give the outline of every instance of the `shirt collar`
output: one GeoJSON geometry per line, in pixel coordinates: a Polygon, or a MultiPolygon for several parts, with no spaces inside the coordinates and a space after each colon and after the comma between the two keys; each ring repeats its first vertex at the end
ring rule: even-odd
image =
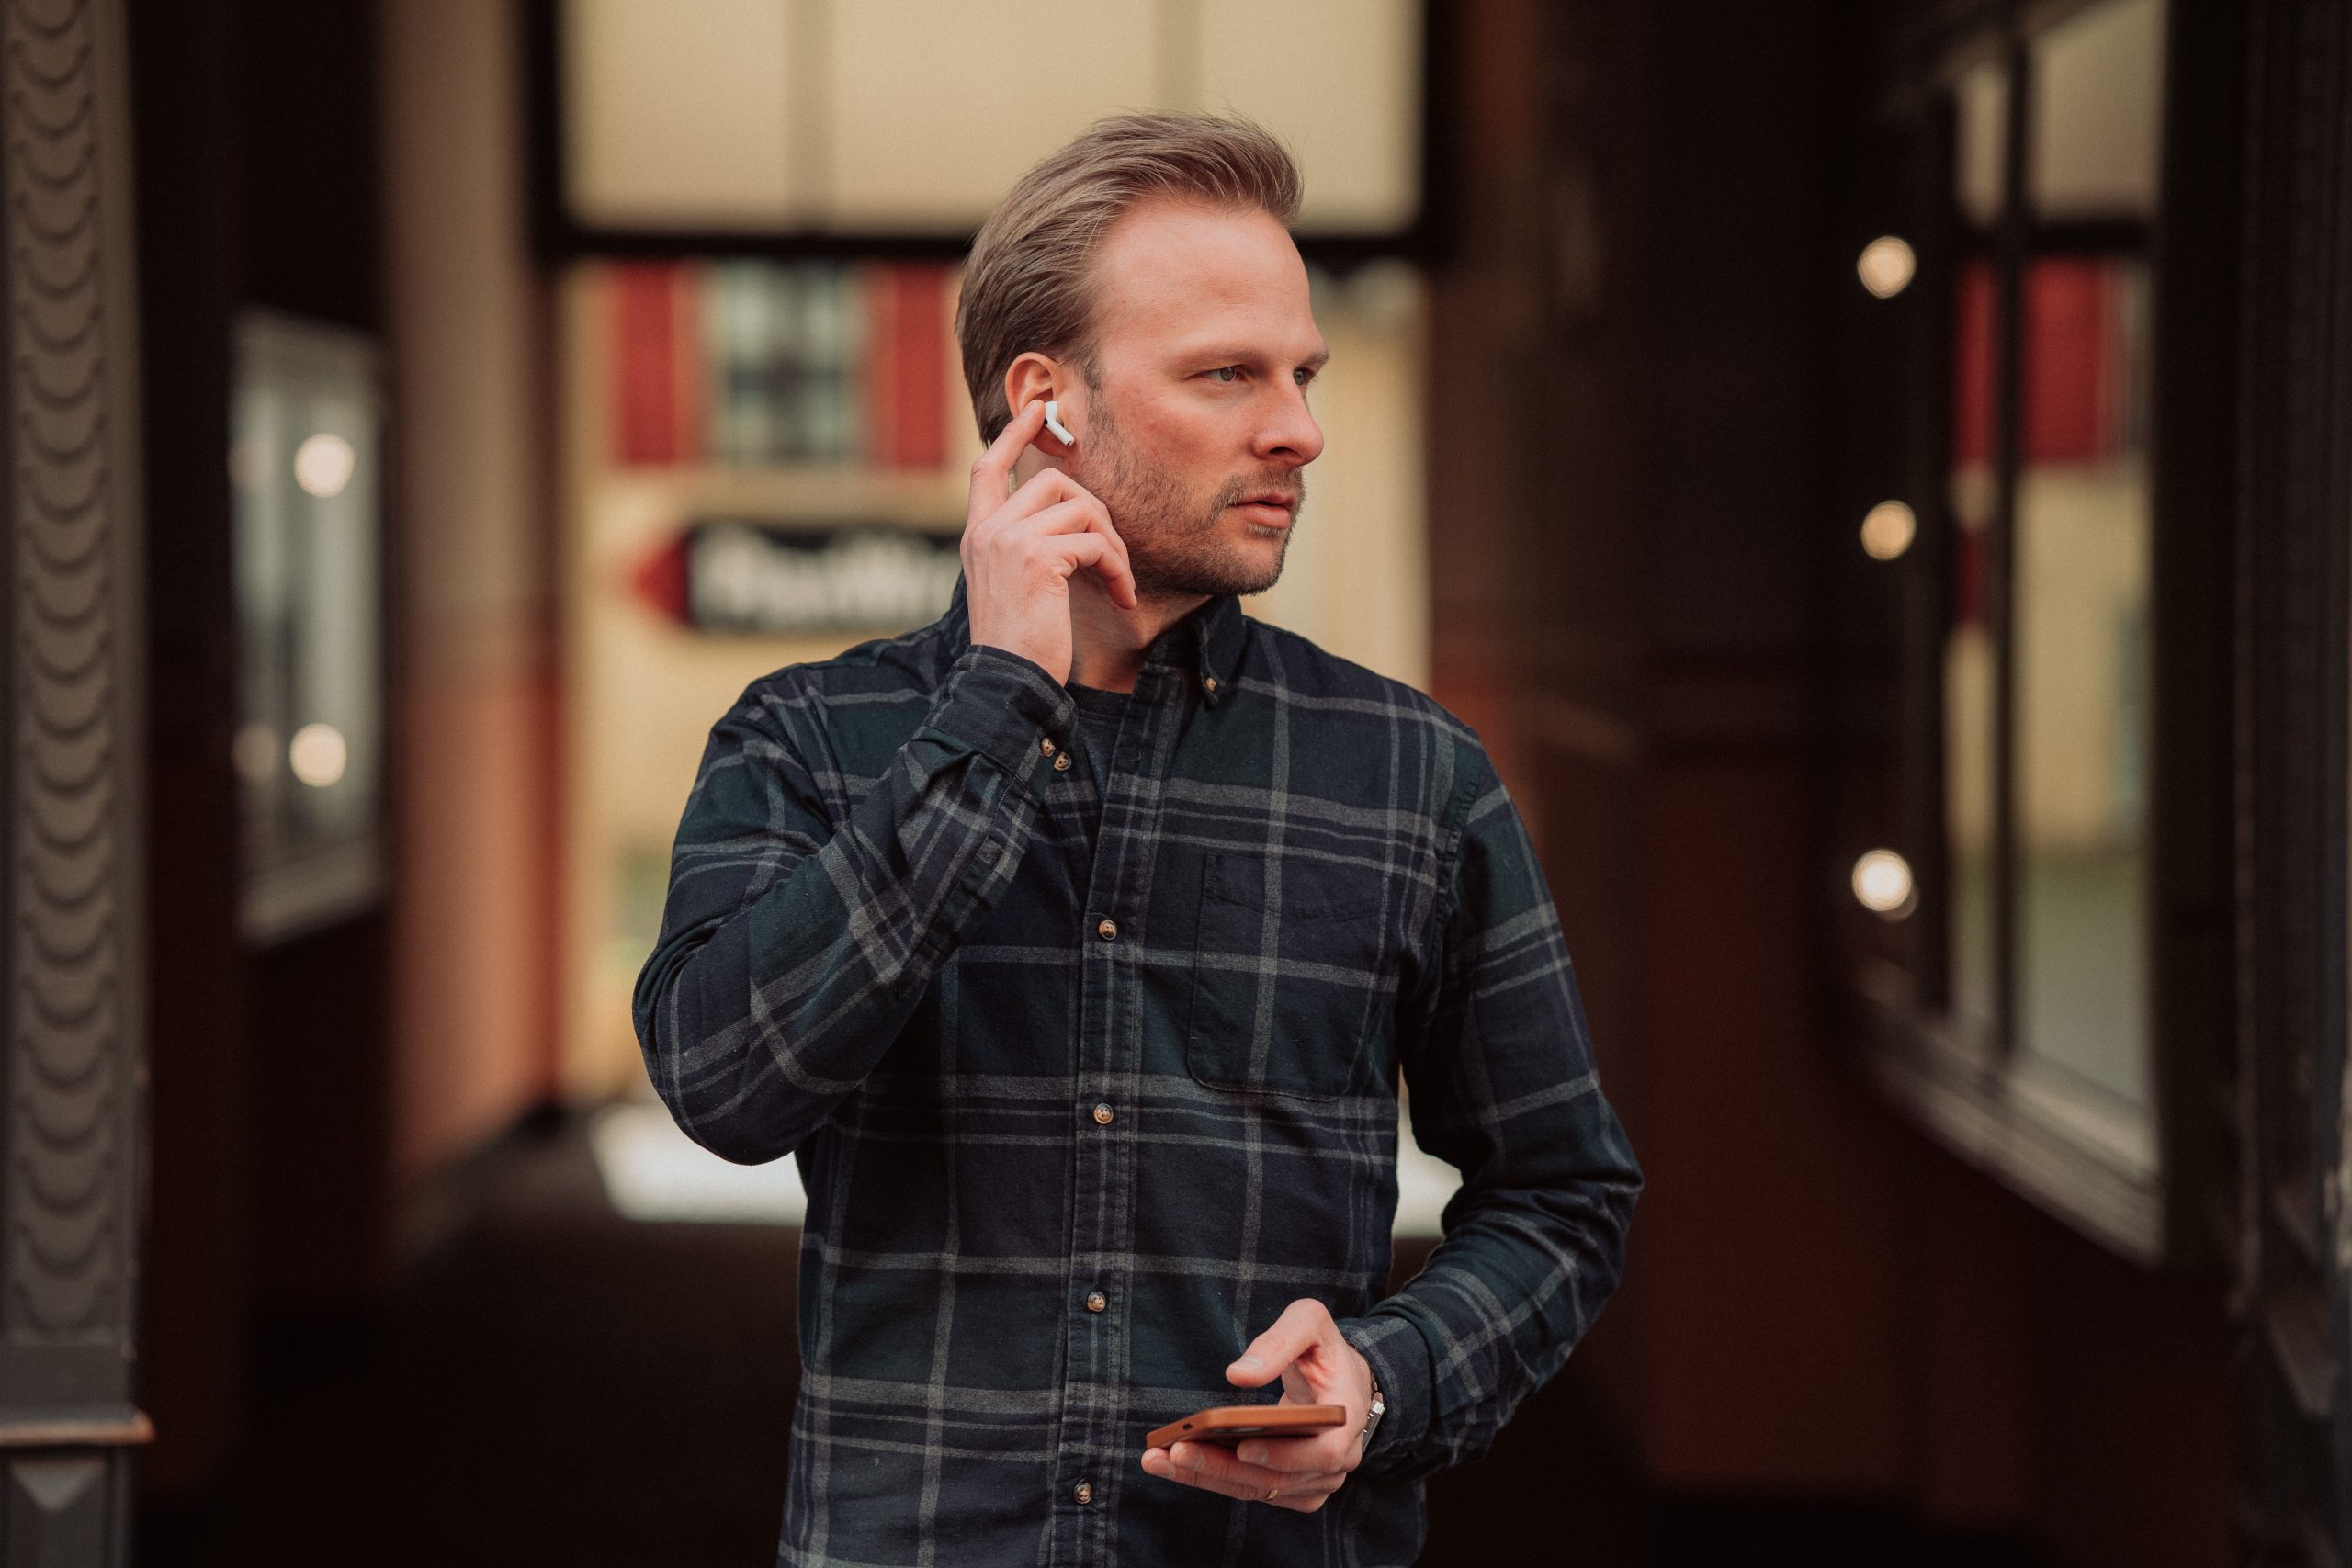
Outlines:
{"type": "MultiPolygon", "coordinates": [[[[1215,706],[1230,695],[1238,675],[1247,635],[1247,619],[1236,595],[1223,594],[1214,596],[1160,635],[1145,653],[1145,664],[1184,663],[1200,677],[1200,690],[1204,701],[1215,706]]],[[[966,581],[959,572],[944,621],[959,644],[969,642],[969,625],[966,581]]]]}

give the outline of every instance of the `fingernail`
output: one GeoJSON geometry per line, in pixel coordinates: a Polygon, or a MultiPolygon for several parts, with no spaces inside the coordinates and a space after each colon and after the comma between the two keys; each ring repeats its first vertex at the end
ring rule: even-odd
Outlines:
{"type": "Polygon", "coordinates": [[[1245,1355],[1232,1363],[1232,1369],[1246,1371],[1257,1371],[1262,1370],[1262,1364],[1260,1359],[1251,1355],[1245,1355]]]}
{"type": "Polygon", "coordinates": [[[1184,1468],[1196,1472],[1205,1468],[1205,1455],[1189,1450],[1183,1461],[1184,1468]]]}
{"type": "Polygon", "coordinates": [[[1254,1464],[1261,1464],[1266,1457],[1266,1451],[1262,1445],[1250,1444],[1241,1447],[1238,1451],[1238,1457],[1244,1462],[1254,1464]]]}

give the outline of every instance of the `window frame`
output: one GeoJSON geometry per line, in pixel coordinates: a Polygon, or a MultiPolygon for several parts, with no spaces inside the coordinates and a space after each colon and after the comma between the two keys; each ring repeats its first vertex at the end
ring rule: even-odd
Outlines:
{"type": "Polygon", "coordinates": [[[1830,564],[1832,620],[1826,764],[1830,783],[1818,882],[1840,1041],[1879,1094],[1942,1145],[2118,1254],[2147,1266],[2210,1264],[2228,1245],[2212,1176],[2227,1119],[2209,1088],[2232,1018],[2226,917],[2230,806],[2229,613],[2229,453],[2235,396],[2228,338],[2198,320],[2227,312],[2234,294],[2228,249],[2198,231],[2233,231],[2235,184],[2193,166],[2195,125],[2175,105],[2212,100],[2212,73],[2234,69],[2231,57],[2194,57],[2178,0],[2165,6],[2158,200],[2154,220],[2035,221],[2023,199],[2031,146],[2031,41],[2101,0],[2031,5],[2011,0],[1948,11],[1938,28],[1885,41],[1858,130],[1840,285],[1840,397],[1846,414],[1829,547],[1854,557],[1851,520],[1884,494],[1909,500],[1920,522],[1911,561],[1830,564]],[[2046,255],[2143,256],[2150,292],[2148,805],[2143,829],[2149,1100],[2143,1114],[2036,1066],[2017,1045],[2018,887],[2014,557],[2025,267],[2046,255]],[[1996,480],[1985,544],[1987,609],[1995,647],[1991,860],[1994,1018],[1984,1029],[1951,1010],[1952,874],[1946,802],[1944,646],[1953,610],[1951,450],[1955,287],[1965,261],[1991,261],[1996,305],[1990,459],[1996,480]],[[1963,72],[1999,62],[2007,80],[2001,213],[1989,228],[1969,229],[1952,189],[1956,151],[1952,94],[1963,72]],[[1860,847],[1896,846],[1914,863],[1920,903],[1902,933],[1870,934],[1845,879],[1860,847]],[[1850,258],[1884,232],[1912,237],[1919,262],[1907,299],[1873,299],[1854,286],[1850,258]],[[1857,408],[1874,370],[1897,389],[1889,412],[1857,408]]]}

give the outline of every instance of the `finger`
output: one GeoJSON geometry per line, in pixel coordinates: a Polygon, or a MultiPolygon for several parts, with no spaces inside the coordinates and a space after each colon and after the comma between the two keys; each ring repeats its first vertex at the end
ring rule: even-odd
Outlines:
{"type": "Polygon", "coordinates": [[[1136,607],[1136,591],[1128,546],[1109,520],[1107,510],[1092,496],[1080,489],[1076,498],[1053,505],[1035,514],[1033,524],[1040,533],[1062,535],[1091,534],[1103,539],[1110,547],[1099,570],[1114,601],[1130,609],[1136,607]]]}
{"type": "Polygon", "coordinates": [[[1239,1500],[1274,1504],[1311,1512],[1347,1481],[1346,1474],[1257,1472],[1251,1467],[1232,1462],[1213,1445],[1180,1443],[1170,1450],[1147,1450],[1142,1465],[1149,1474],[1239,1500]],[[1200,1461],[1201,1469],[1189,1468],[1194,1461],[1200,1461]]]}
{"type": "Polygon", "coordinates": [[[1238,1386],[1252,1387],[1263,1385],[1326,1337],[1337,1339],[1337,1330],[1327,1306],[1310,1297],[1294,1301],[1270,1327],[1255,1338],[1227,1370],[1227,1379],[1238,1386]]]}
{"type": "Polygon", "coordinates": [[[1128,546],[1111,520],[1107,510],[1097,500],[1089,513],[1087,525],[1091,532],[1106,539],[1113,547],[1102,567],[1097,569],[1114,603],[1129,610],[1136,609],[1139,604],[1128,546]]]}
{"type": "Polygon", "coordinates": [[[1043,426],[1043,400],[1033,400],[1014,412],[1010,422],[973,465],[967,524],[976,523],[1003,504],[1009,476],[1019,457],[1043,426]]]}
{"type": "Polygon", "coordinates": [[[1102,540],[1106,547],[1093,566],[1114,603],[1131,611],[1139,605],[1128,546],[1109,520],[1107,511],[1091,498],[1083,515],[1090,536],[1102,540]]]}
{"type": "Polygon", "coordinates": [[[1065,577],[1083,567],[1094,570],[1118,603],[1128,608],[1136,607],[1136,590],[1124,545],[1115,536],[1098,532],[1051,536],[1040,542],[1056,556],[1065,577]]]}
{"type": "Polygon", "coordinates": [[[1042,508],[1023,520],[1030,532],[1073,535],[1091,531],[1103,533],[1114,542],[1125,544],[1108,525],[1106,513],[1100,502],[1081,491],[1076,496],[1042,508]]]}
{"type": "Polygon", "coordinates": [[[1279,1497],[1281,1483],[1271,1482],[1254,1488],[1232,1479],[1200,1471],[1188,1470],[1154,1450],[1146,1458],[1145,1470],[1156,1477],[1238,1500],[1265,1500],[1268,1491],[1274,1491],[1279,1497]]]}
{"type": "Polygon", "coordinates": [[[1333,1440],[1340,1434],[1326,1433],[1311,1437],[1283,1438],[1253,1438],[1238,1446],[1234,1455],[1239,1461],[1271,1471],[1294,1473],[1326,1473],[1345,1472],[1354,1439],[1349,1433],[1345,1444],[1333,1440]]]}
{"type": "Polygon", "coordinates": [[[1260,1498],[1269,1506],[1304,1513],[1318,1512],[1343,1482],[1345,1478],[1333,1478],[1329,1486],[1309,1485],[1295,1490],[1284,1488],[1273,1499],[1260,1498]]]}
{"type": "Polygon", "coordinates": [[[1009,495],[989,516],[1001,524],[1036,513],[1059,502],[1094,499],[1063,469],[1046,467],[1009,495]]]}
{"type": "Polygon", "coordinates": [[[1170,1448],[1170,1459],[1178,1472],[1235,1489],[1232,1495],[1263,1496],[1268,1490],[1283,1488],[1300,1479],[1298,1472],[1273,1470],[1242,1461],[1222,1445],[1179,1440],[1170,1448]]]}
{"type": "MultiPolygon", "coordinates": [[[[1253,1495],[1238,1483],[1179,1464],[1170,1457],[1170,1450],[1149,1449],[1144,1452],[1141,1464],[1146,1472],[1158,1478],[1232,1497],[1253,1495]]],[[[1259,1488],[1254,1495],[1261,1499],[1268,1489],[1278,1489],[1280,1483],[1269,1483],[1267,1486],[1259,1488]]]]}

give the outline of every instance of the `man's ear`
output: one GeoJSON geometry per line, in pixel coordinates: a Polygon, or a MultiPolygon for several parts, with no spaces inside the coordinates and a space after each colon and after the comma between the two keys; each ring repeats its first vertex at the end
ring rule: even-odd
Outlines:
{"type": "MultiPolygon", "coordinates": [[[[1068,402],[1076,378],[1069,369],[1043,354],[1029,350],[1017,357],[1007,368],[1004,384],[1008,411],[1017,413],[1029,400],[1063,401],[1066,423],[1068,402]]],[[[1050,434],[1042,431],[1034,443],[1040,449],[1057,457],[1068,456],[1074,448],[1050,434]]]]}

